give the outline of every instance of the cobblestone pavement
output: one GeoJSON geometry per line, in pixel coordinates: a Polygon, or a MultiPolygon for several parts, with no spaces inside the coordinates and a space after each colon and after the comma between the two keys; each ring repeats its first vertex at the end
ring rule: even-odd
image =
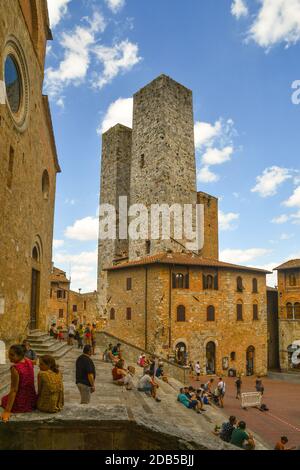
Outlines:
{"type": "MultiPolygon", "coordinates": [[[[241,407],[241,401],[236,399],[235,386],[235,378],[225,377],[226,387],[226,393],[224,401],[224,412],[226,416],[235,415],[239,420],[243,420],[247,423],[247,427],[259,435],[272,449],[282,435],[288,436],[290,446],[300,446],[300,384],[291,383],[273,380],[266,378],[262,379],[265,390],[262,402],[268,406],[269,412],[262,412],[257,409],[253,408],[244,411],[241,407]]],[[[248,392],[255,391],[255,382],[256,376],[252,377],[243,377],[242,392],[248,392]]],[[[198,383],[195,378],[191,378],[191,384],[196,387],[200,384],[207,381],[210,377],[202,377],[198,383]]],[[[216,384],[219,377],[215,377],[216,384]]]]}

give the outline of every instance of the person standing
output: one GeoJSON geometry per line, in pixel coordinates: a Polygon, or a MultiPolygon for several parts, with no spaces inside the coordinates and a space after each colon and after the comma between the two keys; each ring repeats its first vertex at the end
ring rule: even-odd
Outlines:
{"type": "Polygon", "coordinates": [[[24,348],[22,345],[14,345],[10,347],[8,355],[10,361],[13,365],[11,367],[11,385],[9,394],[3,397],[1,401],[1,406],[4,410],[1,417],[4,422],[8,422],[12,413],[22,413],[31,412],[36,408],[37,396],[34,384],[34,366],[31,360],[26,358],[24,348]]]}
{"type": "Polygon", "coordinates": [[[242,383],[241,376],[239,376],[235,382],[236,390],[236,399],[240,399],[241,397],[241,389],[242,383]]]}
{"type": "Polygon", "coordinates": [[[31,347],[30,343],[26,340],[24,340],[22,344],[24,348],[25,354],[24,358],[25,357],[30,360],[34,364],[32,365],[36,365],[37,361],[37,354],[31,348],[31,347]]]}
{"type": "Polygon", "coordinates": [[[195,372],[197,379],[196,377],[196,381],[199,381],[200,379],[200,374],[201,370],[199,361],[197,361],[197,363],[195,365],[195,372]]]}
{"type": "Polygon", "coordinates": [[[83,326],[84,325],[80,324],[76,331],[75,339],[77,340],[78,348],[79,349],[83,349],[83,343],[84,333],[83,326]]]}
{"type": "Polygon", "coordinates": [[[219,404],[221,408],[224,408],[224,399],[226,388],[225,382],[224,382],[223,378],[220,377],[219,379],[219,383],[218,383],[217,387],[219,394],[219,404]]]}
{"type": "Polygon", "coordinates": [[[79,356],[76,362],[76,382],[81,398],[81,404],[89,404],[91,397],[91,393],[95,392],[95,385],[96,373],[95,366],[91,358],[92,353],[92,349],[91,345],[85,345],[83,350],[83,354],[79,356]]]}
{"type": "Polygon", "coordinates": [[[91,333],[91,338],[92,350],[92,354],[95,355],[96,353],[95,354],[96,344],[96,324],[94,323],[92,324],[91,333]]]}
{"type": "Polygon", "coordinates": [[[263,397],[264,391],[264,387],[262,381],[259,377],[259,375],[256,380],[255,387],[257,392],[260,392],[263,397]]]}
{"type": "Polygon", "coordinates": [[[76,329],[76,322],[74,319],[70,325],[69,324],[68,333],[68,345],[73,345],[73,339],[75,339],[76,329]]]}

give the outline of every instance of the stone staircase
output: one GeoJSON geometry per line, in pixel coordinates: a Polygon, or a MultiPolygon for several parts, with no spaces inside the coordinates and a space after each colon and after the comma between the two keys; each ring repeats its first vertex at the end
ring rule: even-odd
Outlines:
{"type": "Polygon", "coordinates": [[[68,343],[56,340],[51,337],[46,333],[39,330],[33,330],[27,337],[32,349],[36,352],[39,357],[46,354],[51,355],[57,360],[59,359],[69,352],[73,347],[66,344],[68,343]]]}

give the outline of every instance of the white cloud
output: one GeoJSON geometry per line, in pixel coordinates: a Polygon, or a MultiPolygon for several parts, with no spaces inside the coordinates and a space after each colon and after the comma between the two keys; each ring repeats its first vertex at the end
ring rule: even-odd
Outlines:
{"type": "Polygon", "coordinates": [[[257,176],[256,181],[256,186],[250,190],[253,192],[258,192],[261,197],[265,197],[272,196],[276,194],[280,185],[288,179],[292,178],[291,174],[289,169],[283,168],[276,166],[272,166],[264,170],[262,175],[257,176]]]}
{"type": "Polygon", "coordinates": [[[97,59],[103,66],[103,71],[98,78],[93,80],[93,86],[101,89],[105,85],[109,83],[121,72],[129,70],[141,60],[138,54],[138,45],[132,43],[127,40],[125,40],[117,44],[112,47],[102,46],[103,45],[97,46],[93,49],[97,59]]]}
{"type": "Polygon", "coordinates": [[[234,127],[234,123],[232,119],[225,120],[221,118],[213,124],[197,121],[194,127],[195,147],[201,157],[201,162],[202,166],[198,171],[197,179],[200,182],[208,183],[217,181],[220,179],[219,175],[212,172],[209,167],[212,165],[218,165],[230,160],[234,151],[233,144],[233,140],[237,133],[234,127]]]}
{"type": "Polygon", "coordinates": [[[115,101],[111,103],[105,114],[101,124],[97,131],[100,135],[105,132],[109,129],[115,125],[119,123],[131,128],[132,127],[133,111],[133,98],[120,98],[115,101]]]}
{"type": "Polygon", "coordinates": [[[273,287],[277,287],[278,285],[277,275],[277,271],[273,271],[273,269],[281,264],[281,262],[272,262],[274,263],[269,263],[261,265],[253,265],[252,267],[258,268],[259,269],[263,269],[267,271],[269,271],[273,274],[267,274],[266,279],[267,277],[267,286],[273,287]]]}
{"type": "Polygon", "coordinates": [[[232,15],[236,17],[238,19],[243,16],[248,16],[249,10],[248,12],[248,8],[244,0],[234,0],[231,6],[231,11],[232,15]]]}
{"type": "MultiPolygon", "coordinates": [[[[259,0],[260,5],[258,10],[253,16],[254,19],[247,34],[248,40],[252,40],[265,49],[269,49],[279,43],[285,43],[287,47],[300,41],[300,0],[259,0]]],[[[242,12],[246,12],[242,5],[244,1],[236,0],[231,8],[232,13],[238,18],[243,16],[242,12]]]]}
{"type": "Polygon", "coordinates": [[[56,249],[61,248],[64,244],[64,240],[53,240],[53,248],[56,249]]]}
{"type": "Polygon", "coordinates": [[[289,240],[294,237],[294,234],[290,233],[282,233],[280,237],[280,240],[289,240]]]}
{"type": "Polygon", "coordinates": [[[229,146],[228,146],[221,149],[213,148],[208,148],[204,154],[202,158],[202,163],[205,165],[218,165],[231,160],[231,156],[233,152],[233,147],[229,146]]]}
{"type": "Polygon", "coordinates": [[[296,213],[291,215],[291,219],[293,219],[293,222],[291,223],[296,224],[300,224],[300,211],[299,211],[296,213]]]}
{"type": "Polygon", "coordinates": [[[279,216],[272,219],[271,222],[277,224],[282,224],[286,223],[289,219],[289,216],[285,214],[283,214],[279,216]]]}
{"type": "Polygon", "coordinates": [[[208,166],[205,166],[198,170],[197,174],[197,178],[198,182],[205,183],[211,183],[216,182],[219,180],[219,176],[211,171],[208,166]]]}
{"type": "Polygon", "coordinates": [[[49,13],[50,25],[53,28],[57,26],[61,20],[66,14],[68,9],[68,3],[72,0],[48,0],[48,9],[49,13]]]}
{"type": "Polygon", "coordinates": [[[72,254],[64,252],[54,254],[54,260],[55,266],[59,267],[68,272],[71,278],[71,288],[74,290],[81,288],[83,292],[95,291],[97,287],[97,258],[98,254],[96,249],[95,251],[84,251],[78,254],[72,254]]]}
{"type": "Polygon", "coordinates": [[[125,0],[105,0],[108,7],[113,13],[117,13],[125,4],[125,0]]]}
{"type": "Polygon", "coordinates": [[[220,260],[228,262],[235,264],[244,263],[248,263],[267,254],[271,253],[271,250],[262,248],[251,248],[246,250],[238,249],[226,249],[221,251],[220,256],[220,260]]]}
{"type": "Polygon", "coordinates": [[[283,203],[285,206],[290,207],[299,207],[300,209],[300,186],[298,186],[288,200],[283,203]]]}
{"type": "Polygon", "coordinates": [[[236,221],[240,218],[238,213],[229,212],[231,213],[225,213],[220,210],[219,213],[219,226],[220,230],[224,231],[233,230],[237,227],[234,223],[236,221]]]}
{"type": "Polygon", "coordinates": [[[95,217],[87,217],[82,219],[75,221],[73,225],[66,228],[64,235],[70,239],[81,241],[85,241],[98,240],[99,220],[95,217]]]}
{"type": "Polygon", "coordinates": [[[220,119],[213,124],[209,124],[211,123],[197,121],[194,126],[195,144],[196,149],[200,149],[204,145],[210,145],[213,141],[220,133],[222,129],[222,123],[220,119]]]}
{"type": "Polygon", "coordinates": [[[97,33],[102,33],[105,29],[105,22],[103,17],[99,12],[95,12],[92,19],[85,18],[86,26],[77,26],[72,33],[63,33],[60,43],[64,50],[64,58],[57,69],[50,67],[45,71],[45,83],[48,94],[53,98],[59,96],[64,88],[72,83],[79,86],[85,80],[90,64],[91,47],[95,44],[97,33]]]}

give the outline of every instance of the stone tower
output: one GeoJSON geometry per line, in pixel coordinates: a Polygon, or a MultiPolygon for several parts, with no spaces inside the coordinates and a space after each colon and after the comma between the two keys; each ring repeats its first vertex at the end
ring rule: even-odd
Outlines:
{"type": "MultiPolygon", "coordinates": [[[[130,189],[130,204],[145,204],[149,209],[151,204],[196,204],[196,179],[193,111],[192,92],[180,84],[165,75],[161,75],[134,95],[131,174],[130,189]]],[[[187,240],[183,239],[178,240],[181,244],[168,240],[152,240],[148,242],[144,240],[129,240],[129,255],[131,259],[171,249],[173,251],[181,251],[187,240]]]]}
{"type": "Polygon", "coordinates": [[[103,134],[102,141],[101,180],[100,204],[110,204],[117,209],[117,238],[112,240],[99,240],[98,249],[98,282],[99,304],[100,312],[103,312],[106,302],[106,284],[107,272],[102,270],[105,267],[112,265],[115,259],[123,259],[128,257],[128,239],[118,240],[118,230],[119,224],[118,213],[119,209],[118,204],[120,196],[126,196],[129,200],[130,190],[131,152],[132,134],[132,130],[122,125],[118,124],[103,134]]]}
{"type": "Polygon", "coordinates": [[[214,259],[219,259],[218,222],[218,199],[215,197],[203,192],[197,192],[197,203],[204,205],[204,244],[200,254],[203,258],[214,259]]]}

